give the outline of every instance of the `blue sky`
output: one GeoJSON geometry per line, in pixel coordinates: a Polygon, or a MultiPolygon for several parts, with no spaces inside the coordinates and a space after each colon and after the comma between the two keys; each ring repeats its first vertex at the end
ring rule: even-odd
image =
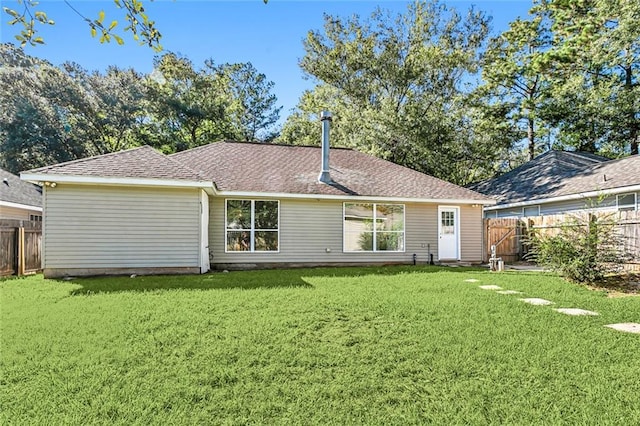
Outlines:
{"type": "MultiPolygon", "coordinates": [[[[165,50],[181,53],[193,61],[196,66],[202,65],[205,60],[211,58],[217,63],[234,62],[250,62],[276,84],[274,91],[283,107],[282,118],[295,106],[304,89],[313,87],[313,82],[304,79],[297,62],[303,55],[302,41],[309,30],[322,29],[324,13],[342,16],[358,15],[367,16],[378,6],[398,12],[406,11],[407,1],[392,0],[372,2],[368,1],[270,0],[266,5],[260,0],[219,1],[215,0],[157,0],[152,2],[145,0],[146,10],[163,35],[162,44],[165,50]]],[[[102,44],[90,36],[89,27],[61,0],[41,0],[40,7],[57,24],[51,27],[39,26],[40,35],[45,39],[46,45],[24,48],[28,54],[44,58],[57,65],[66,61],[73,61],[90,70],[103,70],[109,65],[132,68],[145,73],[151,72],[153,56],[157,54],[148,47],[140,46],[128,35],[123,36],[126,45],[102,44]]],[[[494,34],[504,30],[517,16],[526,17],[533,0],[494,0],[456,1],[448,0],[446,4],[463,12],[472,5],[492,16],[494,34]]],[[[118,20],[121,27],[125,23],[122,15],[113,5],[113,0],[103,1],[69,0],[72,5],[87,17],[96,18],[100,9],[106,12],[105,21],[118,20]]],[[[18,29],[8,25],[9,16],[2,13],[0,29],[0,42],[13,42],[18,29]]],[[[3,6],[19,8],[17,0],[0,0],[3,6]]]]}

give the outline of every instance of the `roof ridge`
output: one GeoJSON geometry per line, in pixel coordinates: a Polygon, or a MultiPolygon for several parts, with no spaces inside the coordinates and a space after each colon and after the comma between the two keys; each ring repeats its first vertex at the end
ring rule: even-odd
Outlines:
{"type": "Polygon", "coordinates": [[[621,162],[619,161],[624,161],[636,158],[640,158],[640,154],[634,154],[624,157],[617,158],[615,159],[611,159],[607,161],[598,162],[591,165],[587,166],[587,169],[594,169],[600,167],[607,167],[612,165],[613,164],[621,162]]]}
{"type": "MultiPolygon", "coordinates": [[[[295,148],[308,148],[321,149],[321,145],[299,145],[279,143],[252,141],[219,140],[219,141],[213,142],[170,154],[167,157],[171,157],[186,153],[190,153],[209,148],[217,144],[223,143],[227,144],[250,145],[295,148]]],[[[330,146],[330,150],[344,150],[361,152],[353,148],[336,146],[330,146]]]]}

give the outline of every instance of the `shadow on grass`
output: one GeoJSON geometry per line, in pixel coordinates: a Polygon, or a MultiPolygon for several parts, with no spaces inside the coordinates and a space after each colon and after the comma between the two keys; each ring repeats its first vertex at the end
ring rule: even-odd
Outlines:
{"type": "Polygon", "coordinates": [[[324,268],[279,269],[223,272],[212,272],[201,275],[176,275],[136,276],[132,278],[128,276],[115,276],[80,278],[69,280],[57,280],[66,283],[72,283],[81,287],[71,291],[70,295],[83,295],[118,292],[142,292],[180,289],[205,290],[217,290],[240,289],[249,290],[279,288],[314,288],[307,279],[319,277],[333,278],[350,277],[361,277],[371,275],[395,275],[415,273],[429,273],[442,272],[465,273],[486,271],[486,268],[459,267],[417,266],[381,266],[379,267],[346,267],[324,268]]]}

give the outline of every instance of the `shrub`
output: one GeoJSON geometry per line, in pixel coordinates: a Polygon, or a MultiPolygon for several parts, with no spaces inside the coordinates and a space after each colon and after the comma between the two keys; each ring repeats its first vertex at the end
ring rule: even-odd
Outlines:
{"type": "Polygon", "coordinates": [[[619,272],[622,264],[627,260],[623,249],[622,238],[616,230],[616,223],[611,214],[600,217],[590,213],[586,216],[573,216],[559,226],[557,234],[550,234],[548,230],[534,230],[528,238],[530,249],[527,257],[539,264],[560,273],[564,277],[572,281],[580,283],[594,283],[602,281],[608,273],[619,272]]]}

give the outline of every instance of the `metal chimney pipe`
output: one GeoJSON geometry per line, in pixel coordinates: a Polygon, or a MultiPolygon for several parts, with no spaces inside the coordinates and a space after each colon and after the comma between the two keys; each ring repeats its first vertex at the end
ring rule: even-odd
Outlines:
{"type": "Polygon", "coordinates": [[[326,111],[322,111],[320,115],[320,119],[322,123],[322,159],[321,172],[318,178],[319,182],[327,183],[328,184],[332,182],[330,175],[329,164],[329,148],[330,142],[329,138],[330,124],[332,120],[332,116],[330,112],[326,111]]]}

